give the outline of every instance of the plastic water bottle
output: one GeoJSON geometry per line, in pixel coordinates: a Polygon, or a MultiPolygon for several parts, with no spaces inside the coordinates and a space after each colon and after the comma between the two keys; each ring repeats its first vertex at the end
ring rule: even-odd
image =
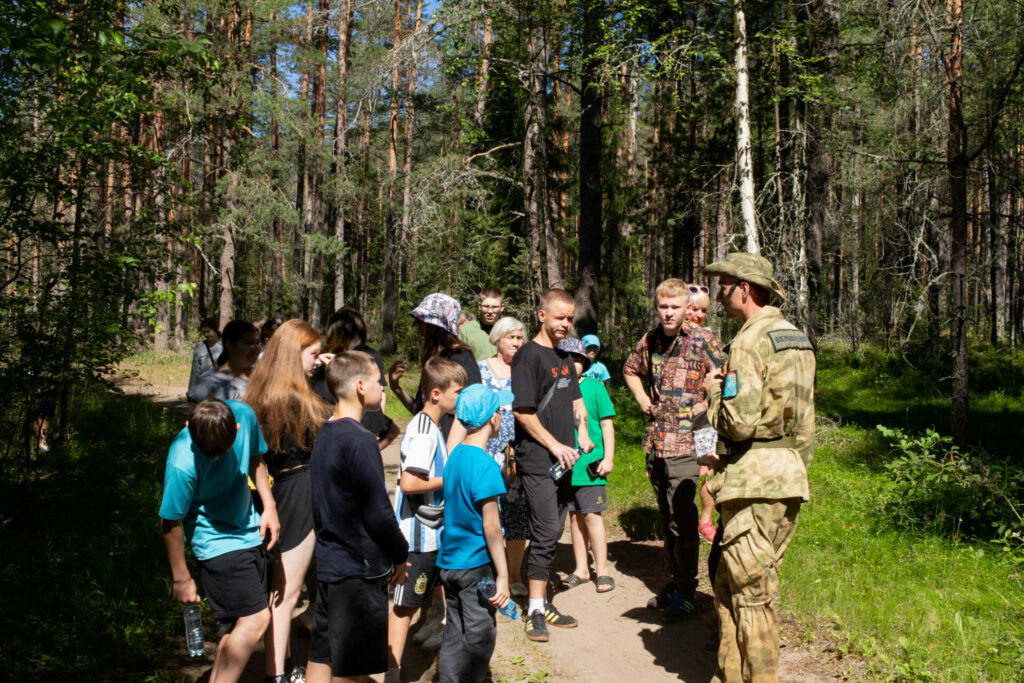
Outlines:
{"type": "MultiPolygon", "coordinates": [[[[492,577],[486,576],[479,580],[478,585],[478,592],[486,599],[491,599],[496,593],[496,583],[492,577]]],[[[497,610],[506,617],[514,621],[518,620],[519,616],[518,610],[516,604],[513,600],[509,599],[505,607],[497,610]]]]}
{"type": "Polygon", "coordinates": [[[192,657],[202,656],[205,652],[201,609],[199,603],[188,603],[184,609],[184,618],[186,637],[186,646],[188,655],[192,657]]]}
{"type": "MultiPolygon", "coordinates": [[[[549,475],[556,481],[560,480],[572,467],[563,465],[559,460],[551,466],[548,471],[549,475]]],[[[577,449],[577,457],[581,457],[584,453],[581,449],[577,449]]]]}

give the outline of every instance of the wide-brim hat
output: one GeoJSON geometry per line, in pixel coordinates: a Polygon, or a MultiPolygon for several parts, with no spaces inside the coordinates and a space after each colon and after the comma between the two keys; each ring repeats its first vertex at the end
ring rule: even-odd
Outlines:
{"type": "Polygon", "coordinates": [[[458,336],[458,320],[461,309],[459,302],[452,297],[442,293],[432,293],[424,298],[417,307],[410,312],[411,316],[424,323],[434,325],[443,329],[455,336],[458,336]]]}
{"type": "Polygon", "coordinates": [[[732,252],[727,255],[725,260],[712,263],[705,267],[703,271],[706,275],[726,275],[760,286],[774,295],[783,303],[786,299],[786,294],[777,281],[773,278],[774,270],[773,264],[761,255],[738,252],[732,252]]]}
{"type": "Polygon", "coordinates": [[[590,368],[592,361],[586,353],[585,347],[580,339],[573,337],[565,337],[558,343],[558,348],[571,354],[578,357],[584,366],[584,371],[590,368]]]}

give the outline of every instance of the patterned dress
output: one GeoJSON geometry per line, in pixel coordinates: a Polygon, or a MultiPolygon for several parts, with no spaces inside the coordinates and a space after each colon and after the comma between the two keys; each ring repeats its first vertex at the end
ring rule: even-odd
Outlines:
{"type": "MultiPolygon", "coordinates": [[[[528,540],[530,531],[527,503],[518,477],[509,478],[506,471],[504,448],[513,439],[515,432],[515,422],[511,404],[500,407],[501,425],[498,436],[488,441],[486,451],[500,466],[505,477],[507,493],[499,498],[502,525],[505,532],[506,540],[528,540]]],[[[478,362],[483,385],[495,390],[511,390],[511,377],[498,377],[493,374],[485,361],[478,362]]]]}

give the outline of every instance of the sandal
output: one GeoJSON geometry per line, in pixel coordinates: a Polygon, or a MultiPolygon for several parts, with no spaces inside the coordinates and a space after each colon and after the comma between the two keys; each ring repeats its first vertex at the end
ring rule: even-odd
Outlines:
{"type": "Polygon", "coordinates": [[[565,590],[568,590],[576,587],[590,580],[588,578],[584,578],[579,576],[574,573],[571,573],[562,580],[562,585],[565,590]]]}
{"type": "Polygon", "coordinates": [[[615,586],[615,581],[611,576],[603,575],[597,577],[595,581],[596,591],[599,593],[605,593],[614,590],[615,586]]]}
{"type": "Polygon", "coordinates": [[[698,529],[701,536],[704,541],[710,544],[713,544],[716,534],[716,529],[712,521],[707,522],[698,526],[698,529]]]}

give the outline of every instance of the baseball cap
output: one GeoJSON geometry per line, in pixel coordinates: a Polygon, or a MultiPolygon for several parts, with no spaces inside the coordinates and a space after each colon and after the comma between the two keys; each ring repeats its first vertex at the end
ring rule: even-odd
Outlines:
{"type": "Polygon", "coordinates": [[[459,394],[456,406],[456,417],[462,424],[471,429],[477,428],[486,423],[499,408],[500,406],[512,403],[515,397],[511,391],[503,390],[493,390],[480,383],[475,383],[464,388],[459,394]]]}
{"type": "Polygon", "coordinates": [[[592,347],[596,347],[600,348],[601,344],[597,335],[593,334],[588,334],[583,336],[582,341],[584,347],[587,348],[592,347]]]}

